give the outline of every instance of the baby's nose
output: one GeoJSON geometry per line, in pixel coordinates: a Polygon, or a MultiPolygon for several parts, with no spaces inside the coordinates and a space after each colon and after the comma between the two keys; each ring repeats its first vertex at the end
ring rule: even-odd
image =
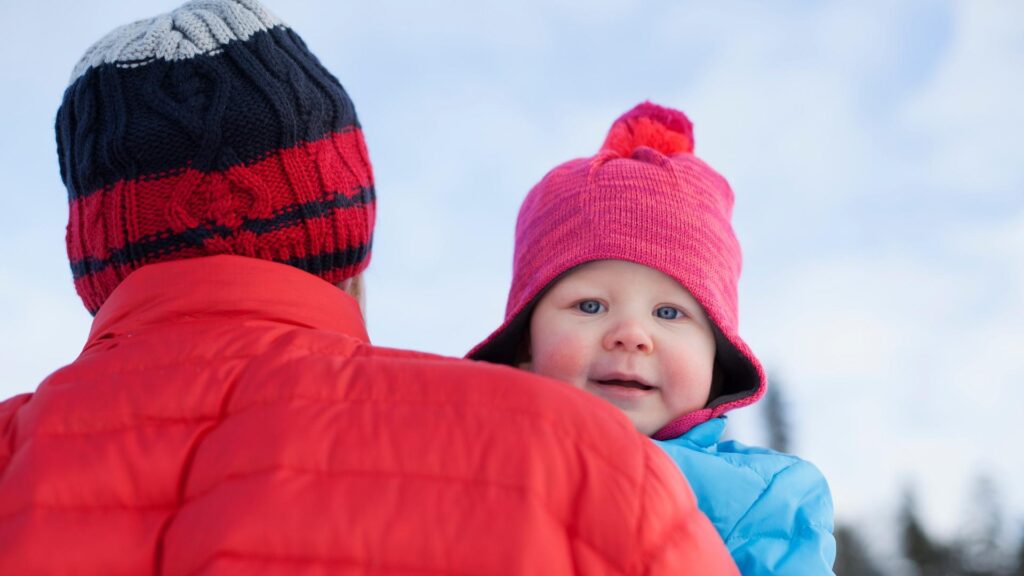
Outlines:
{"type": "Polygon", "coordinates": [[[631,321],[625,321],[619,323],[610,330],[606,335],[604,343],[605,348],[609,350],[637,351],[643,353],[650,353],[653,349],[653,342],[648,332],[639,322],[631,321]]]}

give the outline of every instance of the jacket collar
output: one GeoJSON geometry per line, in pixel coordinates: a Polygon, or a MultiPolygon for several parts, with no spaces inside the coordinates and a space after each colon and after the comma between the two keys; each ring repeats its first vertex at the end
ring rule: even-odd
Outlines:
{"type": "Polygon", "coordinates": [[[692,428],[681,437],[700,448],[706,449],[719,442],[724,432],[726,424],[726,417],[717,417],[697,425],[692,428]]]}
{"type": "Polygon", "coordinates": [[[356,300],[343,291],[320,278],[294,267],[270,261],[231,255],[221,255],[145,265],[133,272],[112,292],[95,317],[85,349],[98,341],[149,326],[202,318],[261,319],[345,334],[369,343],[364,320],[356,300]]]}

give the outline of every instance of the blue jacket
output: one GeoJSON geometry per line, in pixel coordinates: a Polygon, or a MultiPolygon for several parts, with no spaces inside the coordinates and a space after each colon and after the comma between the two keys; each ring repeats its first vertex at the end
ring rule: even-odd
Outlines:
{"type": "Polygon", "coordinates": [[[762,448],[750,447],[734,441],[719,442],[726,425],[725,418],[716,418],[697,426],[678,438],[655,442],[669,454],[686,476],[697,498],[698,504],[718,530],[743,575],[808,576],[831,574],[835,556],[835,541],[833,535],[833,506],[827,482],[815,466],[797,457],[762,448]]]}

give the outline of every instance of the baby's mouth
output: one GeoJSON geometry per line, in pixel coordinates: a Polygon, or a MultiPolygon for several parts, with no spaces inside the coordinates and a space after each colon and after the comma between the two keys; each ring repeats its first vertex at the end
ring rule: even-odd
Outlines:
{"type": "Polygon", "coordinates": [[[602,380],[593,380],[598,384],[604,386],[613,386],[630,389],[634,389],[644,391],[653,390],[654,387],[645,384],[636,380],[608,379],[602,380]]]}

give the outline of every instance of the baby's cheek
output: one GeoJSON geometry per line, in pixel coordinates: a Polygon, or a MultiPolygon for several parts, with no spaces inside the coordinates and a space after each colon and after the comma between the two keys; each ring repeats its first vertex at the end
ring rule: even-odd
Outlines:
{"type": "Polygon", "coordinates": [[[713,376],[713,359],[695,358],[691,356],[688,361],[675,363],[670,372],[672,385],[666,387],[664,392],[666,404],[675,412],[687,413],[705,406],[708,400],[713,376]]]}
{"type": "Polygon", "coordinates": [[[585,347],[572,338],[548,338],[534,346],[533,355],[533,371],[542,375],[566,381],[581,386],[587,372],[588,364],[585,347]]]}

